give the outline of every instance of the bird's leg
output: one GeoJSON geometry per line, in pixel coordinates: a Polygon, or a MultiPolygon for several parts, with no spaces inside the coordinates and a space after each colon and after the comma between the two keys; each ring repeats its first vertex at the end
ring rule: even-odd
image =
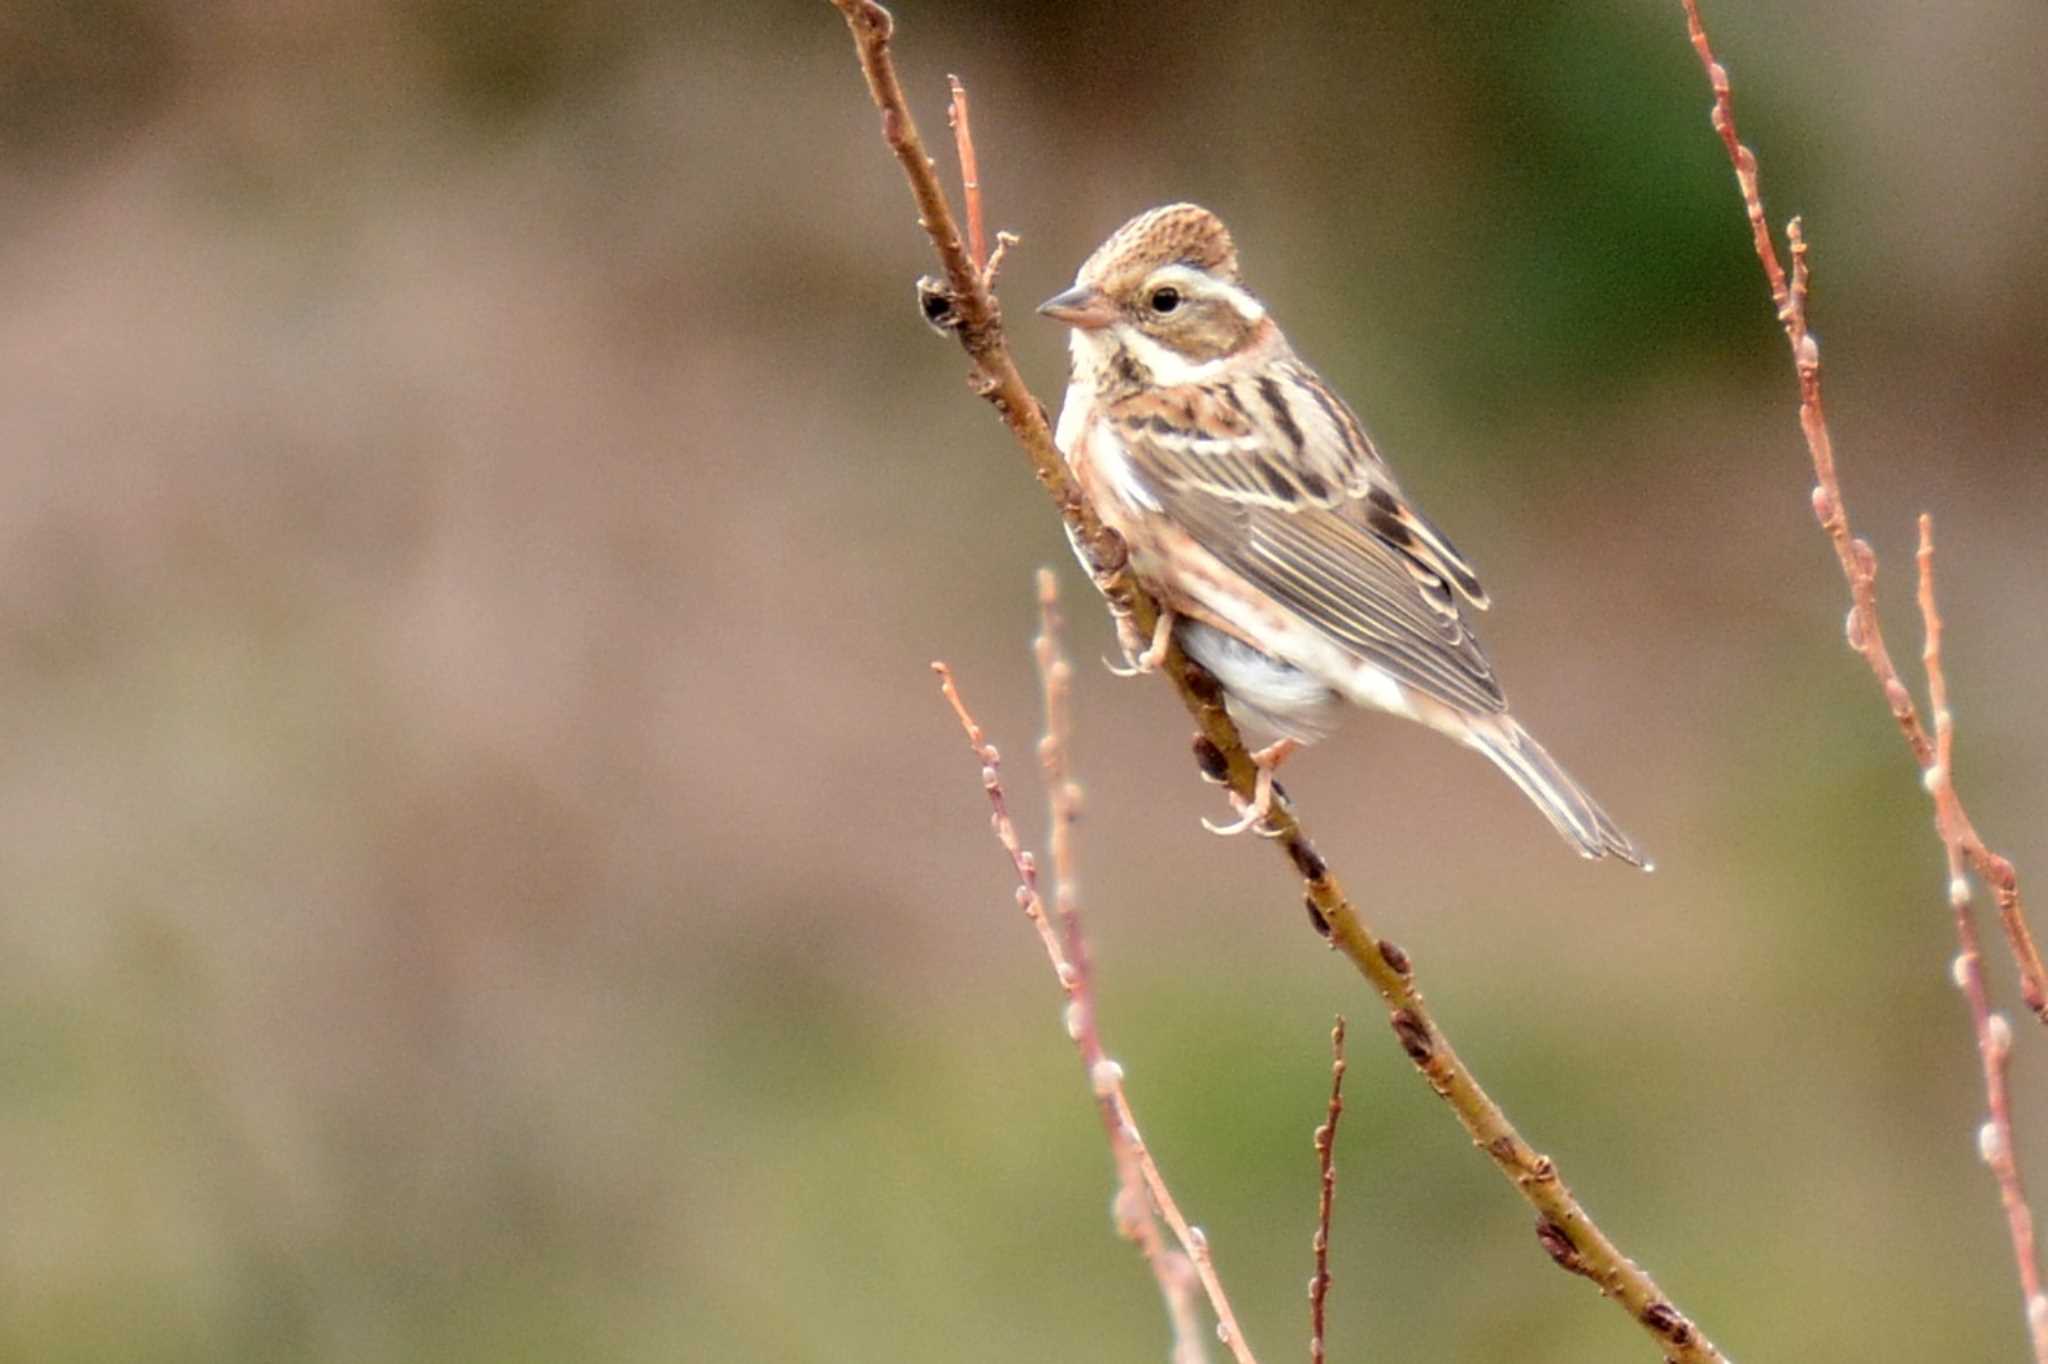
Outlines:
{"type": "Polygon", "coordinates": [[[1149,645],[1141,645],[1141,638],[1129,613],[1119,613],[1116,617],[1120,646],[1125,656],[1125,665],[1105,664],[1114,675],[1125,678],[1143,675],[1157,671],[1164,662],[1178,615],[1170,608],[1162,607],[1149,645]]]}
{"type": "Polygon", "coordinates": [[[1283,761],[1304,745],[1294,738],[1282,738],[1250,755],[1257,769],[1253,798],[1247,802],[1233,791],[1227,793],[1241,817],[1233,823],[1219,826],[1203,818],[1204,827],[1219,835],[1228,836],[1242,833],[1265,820],[1272,810],[1275,793],[1274,773],[1283,761]]]}

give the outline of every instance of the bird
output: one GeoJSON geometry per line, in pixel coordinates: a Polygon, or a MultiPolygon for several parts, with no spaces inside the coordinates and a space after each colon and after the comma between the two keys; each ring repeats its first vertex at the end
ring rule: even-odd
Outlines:
{"type": "Polygon", "coordinates": [[[1070,372],[1055,438],[1082,493],[1127,546],[1130,570],[1161,604],[1153,638],[1126,643],[1134,671],[1157,669],[1173,641],[1219,681],[1232,719],[1264,745],[1253,754],[1259,775],[1251,801],[1232,795],[1241,818],[1215,831],[1234,834],[1265,823],[1273,805],[1273,772],[1291,753],[1330,734],[1345,703],[1418,721],[1491,759],[1580,855],[1651,868],[1650,858],[1515,719],[1470,620],[1490,602],[1470,561],[1411,502],[1350,406],[1296,353],[1265,306],[1243,283],[1233,237],[1214,212],[1176,202],[1137,215],[1112,234],[1039,312],[1069,327],[1070,372]]]}

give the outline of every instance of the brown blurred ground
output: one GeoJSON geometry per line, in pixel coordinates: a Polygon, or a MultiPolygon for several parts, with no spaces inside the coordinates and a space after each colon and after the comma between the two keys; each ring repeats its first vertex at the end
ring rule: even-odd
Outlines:
{"type": "MultiPolygon", "coordinates": [[[[1106,1159],[964,755],[924,667],[952,659],[1028,796],[1030,569],[1060,564],[1085,660],[1109,640],[1019,459],[909,307],[925,254],[826,5],[31,2],[0,33],[0,1293],[0,1357],[25,1359],[1134,1359],[1165,1353],[1146,1277],[1108,1229],[1106,1159]]],[[[1485,634],[1521,713],[1660,857],[1652,879],[1574,861],[1502,780],[1428,734],[1363,717],[1289,776],[1325,847],[1412,956],[1459,1045],[1628,1249],[1742,1357],[2017,1359],[2020,1315],[1990,1181],[1972,1157],[1979,1098],[1925,803],[1871,685],[1839,640],[1845,595],[1809,515],[1790,382],[1676,7],[960,6],[905,3],[902,60],[934,129],[946,70],[971,81],[993,216],[1026,237],[1006,275],[1022,360],[1053,400],[1061,338],[1026,313],[1127,213],[1173,196],[1208,202],[1235,226],[1250,282],[1369,419],[1415,494],[1479,561],[1498,602],[1485,634]]],[[[2043,730],[2048,153],[2037,78],[2048,13],[2017,0],[1957,12],[1906,5],[1711,9],[1774,214],[1807,214],[1833,413],[1852,511],[1879,549],[1895,651],[1911,657],[1910,516],[1935,513],[1965,789],[1984,833],[2048,886],[2048,730],[2043,730]]],[[[1210,838],[1172,697],[1083,668],[1079,687],[1087,881],[1109,1034],[1168,1174],[1209,1233],[1254,1343],[1280,1359],[1299,1342],[1328,1015],[1376,1009],[1314,941],[1268,856],[1210,838]]],[[[1360,1029],[1344,1140],[1331,1346],[1336,1358],[1574,1361],[1639,1357],[1633,1329],[1543,1263],[1526,1221],[1372,1025],[1360,1029]]],[[[2048,1138],[2042,1040],[2024,1027],[2014,1077],[2028,1169],[2048,1138]]]]}

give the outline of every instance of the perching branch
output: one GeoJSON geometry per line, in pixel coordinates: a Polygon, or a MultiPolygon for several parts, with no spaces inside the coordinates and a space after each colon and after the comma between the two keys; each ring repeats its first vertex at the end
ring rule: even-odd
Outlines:
{"type": "MultiPolygon", "coordinates": [[[[1932,792],[1936,750],[1889,655],[1876,609],[1876,556],[1867,541],[1852,535],[1821,400],[1821,369],[1818,344],[1807,326],[1806,308],[1810,277],[1801,220],[1793,217],[1786,228],[1792,266],[1789,278],[1781,264],[1761,201],[1756,158],[1738,138],[1727,71],[1714,56],[1695,0],[1683,0],[1691,41],[1704,66],[1714,95],[1712,120],[1734,167],[1758,256],[1793,356],[1801,394],[1800,421],[1818,482],[1811,497],[1816,518],[1831,540],[1853,598],[1847,626],[1848,643],[1867,661],[1932,792]]],[[[2011,862],[1984,846],[1951,786],[1947,805],[1937,807],[1937,819],[1945,830],[1952,824],[1965,856],[1994,894],[2028,1008],[2048,1023],[2048,975],[2025,919],[2016,873],[2011,862]]]]}
{"type": "Polygon", "coordinates": [[[1955,981],[1968,1000],[1983,1071],[1990,1117],[1980,1130],[1980,1152],[1997,1179],[2021,1282],[2035,1364],[2048,1364],[2048,1306],[2036,1258],[2033,1222],[2015,1162],[2005,1071],[2013,1035],[2004,1017],[1991,1011],[1973,917],[1966,861],[1992,889],[2028,1007],[2048,1023],[2048,979],[2025,919],[2015,871],[2009,861],[1984,847],[1953,785],[1953,725],[1940,653],[1942,628],[1933,593],[1931,519],[1923,513],[1919,520],[1918,594],[1924,629],[1923,656],[1935,733],[1930,737],[1886,647],[1875,604],[1876,556],[1867,542],[1851,533],[1822,404],[1819,350],[1806,321],[1810,274],[1801,221],[1796,216],[1787,223],[1791,276],[1782,268],[1761,200],[1756,159],[1737,134],[1728,74],[1714,55],[1695,0],[1683,0],[1690,37],[1714,93],[1712,120],[1734,167],[1755,247],[1791,350],[1801,394],[1800,421],[1818,483],[1811,496],[1815,516],[1831,540],[1851,592],[1847,642],[1866,660],[1911,751],[1932,801],[1949,873],[1949,895],[1960,946],[1954,965],[1955,981]]]}
{"type": "MultiPolygon", "coordinates": [[[[1646,1329],[1666,1357],[1682,1364],[1705,1364],[1725,1358],[1668,1299],[1649,1274],[1624,1256],[1579,1203],[1550,1160],[1531,1147],[1456,1054],[1417,988],[1407,954],[1368,929],[1289,804],[1279,801],[1265,826],[1303,880],[1311,920],[1381,995],[1397,1042],[1436,1093],[1445,1099],[1470,1137],[1537,1213],[1538,1239],[1560,1265],[1586,1277],[1646,1329]]],[[[1141,634],[1151,634],[1158,605],[1130,576],[1121,539],[1104,527],[1069,476],[1041,404],[1030,394],[1008,350],[996,300],[968,252],[908,107],[890,55],[893,20],[874,0],[831,0],[846,20],[881,123],[882,137],[901,165],[946,279],[921,290],[927,318],[955,333],[971,363],[970,387],[998,409],[1085,555],[1113,612],[1127,613],[1141,634]]],[[[1162,666],[1198,727],[1195,752],[1203,772],[1249,801],[1254,794],[1256,767],[1225,707],[1219,684],[1173,645],[1162,666]]]]}

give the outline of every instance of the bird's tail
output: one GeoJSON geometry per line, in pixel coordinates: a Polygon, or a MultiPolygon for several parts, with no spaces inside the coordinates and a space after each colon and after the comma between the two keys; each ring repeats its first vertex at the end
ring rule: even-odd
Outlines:
{"type": "Polygon", "coordinates": [[[1584,858],[1597,859],[1612,856],[1648,871],[1653,866],[1645,851],[1623,832],[1588,793],[1511,717],[1503,716],[1469,727],[1468,742],[1495,763],[1521,790],[1559,832],[1584,858]]]}

